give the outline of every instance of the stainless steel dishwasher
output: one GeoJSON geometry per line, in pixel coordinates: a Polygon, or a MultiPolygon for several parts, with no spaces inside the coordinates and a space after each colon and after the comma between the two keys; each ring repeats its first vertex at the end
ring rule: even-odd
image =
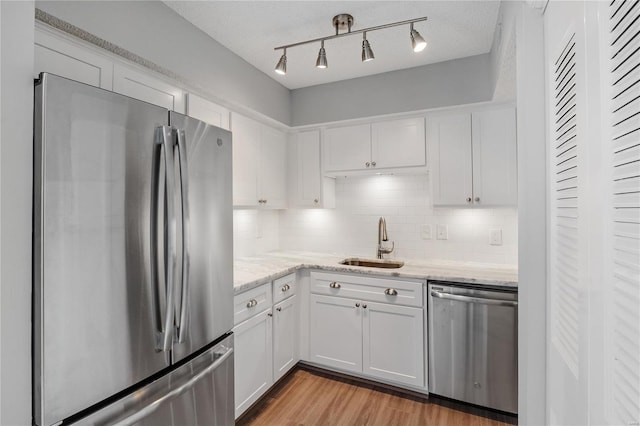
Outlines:
{"type": "Polygon", "coordinates": [[[517,289],[488,287],[447,282],[429,282],[428,317],[429,343],[429,393],[511,413],[517,413],[517,289]]]}

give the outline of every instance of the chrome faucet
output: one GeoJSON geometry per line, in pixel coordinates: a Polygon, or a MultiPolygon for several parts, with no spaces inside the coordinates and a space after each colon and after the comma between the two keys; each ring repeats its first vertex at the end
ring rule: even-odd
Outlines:
{"type": "Polygon", "coordinates": [[[392,252],[394,248],[394,241],[391,248],[384,248],[381,243],[388,241],[387,231],[386,226],[386,221],[384,217],[380,217],[378,225],[378,235],[377,258],[382,259],[384,254],[388,254],[392,252]]]}

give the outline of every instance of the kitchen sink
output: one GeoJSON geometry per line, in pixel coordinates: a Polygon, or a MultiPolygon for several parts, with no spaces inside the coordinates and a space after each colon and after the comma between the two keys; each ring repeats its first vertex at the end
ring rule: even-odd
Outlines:
{"type": "Polygon", "coordinates": [[[395,269],[400,268],[404,265],[404,261],[397,261],[377,259],[348,258],[338,262],[343,265],[382,268],[395,269]]]}

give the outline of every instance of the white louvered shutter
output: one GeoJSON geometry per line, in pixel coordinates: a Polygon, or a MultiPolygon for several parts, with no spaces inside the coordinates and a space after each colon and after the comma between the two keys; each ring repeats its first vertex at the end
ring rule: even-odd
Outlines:
{"type": "Polygon", "coordinates": [[[589,333],[588,318],[589,314],[588,261],[588,192],[587,156],[588,127],[585,53],[584,6],[582,2],[550,2],[545,14],[546,63],[547,73],[548,171],[549,256],[548,260],[549,286],[548,328],[549,340],[547,369],[549,416],[549,424],[588,424],[588,397],[589,333]]]}
{"type": "Polygon", "coordinates": [[[609,223],[605,251],[608,265],[605,280],[607,284],[604,328],[606,337],[605,354],[605,413],[608,423],[626,425],[640,425],[640,1],[613,1],[607,6],[603,23],[605,34],[603,76],[608,113],[605,119],[608,155],[605,174],[610,178],[609,189],[610,205],[605,214],[609,223]]]}

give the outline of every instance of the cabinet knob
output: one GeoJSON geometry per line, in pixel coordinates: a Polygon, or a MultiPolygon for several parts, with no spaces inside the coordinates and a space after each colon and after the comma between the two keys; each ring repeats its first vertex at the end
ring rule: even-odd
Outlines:
{"type": "Polygon", "coordinates": [[[341,287],[340,283],[335,282],[331,282],[329,285],[330,288],[337,289],[341,288],[341,287]]]}
{"type": "Polygon", "coordinates": [[[374,161],[373,160],[371,164],[374,168],[376,166],[376,162],[374,161]]]}
{"type": "Polygon", "coordinates": [[[265,200],[264,198],[263,203],[266,204],[268,200],[266,198],[265,200]]]}
{"type": "Polygon", "coordinates": [[[278,307],[275,309],[279,312],[282,311],[282,307],[278,307]]]}
{"type": "Polygon", "coordinates": [[[355,305],[356,308],[359,308],[360,307],[360,303],[358,302],[356,302],[355,305]]]}
{"type": "Polygon", "coordinates": [[[361,306],[365,309],[368,307],[366,306],[368,305],[364,304],[361,306]]]}
{"type": "Polygon", "coordinates": [[[467,197],[466,199],[467,203],[471,203],[472,199],[471,197],[467,197]]]}
{"type": "Polygon", "coordinates": [[[265,203],[264,202],[264,200],[260,199],[258,200],[259,204],[265,203]]]}
{"type": "Polygon", "coordinates": [[[475,197],[475,202],[479,202],[480,201],[480,197],[475,197]]]}
{"type": "Polygon", "coordinates": [[[258,303],[256,299],[250,299],[246,306],[248,307],[246,308],[251,308],[257,306],[258,303]]]}
{"type": "Polygon", "coordinates": [[[319,198],[318,200],[317,198],[313,200],[315,204],[318,204],[319,202],[319,198]]]}
{"type": "Polygon", "coordinates": [[[396,296],[398,293],[396,289],[390,288],[388,288],[383,292],[387,295],[392,296],[396,296]]]}
{"type": "Polygon", "coordinates": [[[370,162],[366,162],[365,165],[367,168],[370,167],[371,162],[370,164],[370,162]]]}
{"type": "Polygon", "coordinates": [[[271,313],[270,311],[267,315],[269,316],[267,317],[272,317],[273,315],[272,311],[271,313]]]}

